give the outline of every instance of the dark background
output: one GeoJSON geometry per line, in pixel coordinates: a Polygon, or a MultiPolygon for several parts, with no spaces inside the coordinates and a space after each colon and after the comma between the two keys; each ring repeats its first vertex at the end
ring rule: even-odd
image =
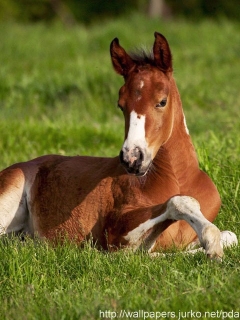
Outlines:
{"type": "Polygon", "coordinates": [[[0,0],[0,21],[16,21],[24,23],[43,21],[50,22],[57,20],[61,20],[64,24],[69,25],[78,23],[89,24],[102,19],[113,18],[117,16],[128,14],[135,11],[154,17],[158,17],[164,19],[175,19],[183,17],[195,21],[202,18],[219,19],[225,18],[232,19],[240,19],[240,5],[239,0],[186,0],[182,1],[172,0],[0,0]]]}

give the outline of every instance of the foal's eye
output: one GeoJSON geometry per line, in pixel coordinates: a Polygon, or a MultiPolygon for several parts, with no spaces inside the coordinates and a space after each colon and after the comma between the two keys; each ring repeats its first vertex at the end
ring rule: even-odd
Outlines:
{"type": "Polygon", "coordinates": [[[165,107],[167,103],[167,99],[164,99],[160,101],[156,106],[157,108],[161,107],[165,107]]]}

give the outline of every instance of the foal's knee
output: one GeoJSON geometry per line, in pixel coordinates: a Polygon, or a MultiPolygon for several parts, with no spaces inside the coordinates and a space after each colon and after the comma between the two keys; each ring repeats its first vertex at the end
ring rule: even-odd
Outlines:
{"type": "Polygon", "coordinates": [[[189,196],[174,196],[169,200],[168,205],[170,216],[171,219],[176,220],[185,220],[184,216],[187,214],[193,215],[200,212],[200,205],[198,201],[195,199],[189,196]]]}

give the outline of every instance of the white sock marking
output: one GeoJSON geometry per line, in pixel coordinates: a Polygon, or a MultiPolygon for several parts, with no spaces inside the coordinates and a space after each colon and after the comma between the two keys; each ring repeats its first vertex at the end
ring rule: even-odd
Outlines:
{"type": "Polygon", "coordinates": [[[150,219],[141,224],[136,228],[130,231],[124,238],[125,240],[129,241],[129,245],[134,249],[138,247],[139,245],[139,241],[143,240],[140,238],[149,230],[159,223],[164,221],[168,218],[167,217],[168,212],[166,211],[165,213],[161,215],[156,217],[157,218],[150,219]]]}

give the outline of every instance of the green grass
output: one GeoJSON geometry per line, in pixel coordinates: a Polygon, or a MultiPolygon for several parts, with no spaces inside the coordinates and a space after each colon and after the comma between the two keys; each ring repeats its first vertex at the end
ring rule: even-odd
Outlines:
{"type": "Polygon", "coordinates": [[[24,319],[99,319],[100,311],[110,310],[114,312],[143,310],[148,311],[170,311],[174,312],[195,310],[201,312],[222,310],[226,311],[235,310],[239,307],[239,257],[234,250],[228,251],[227,258],[221,264],[206,262],[204,255],[185,256],[180,253],[157,260],[152,259],[144,253],[133,254],[120,252],[112,254],[100,253],[87,246],[83,251],[67,243],[54,249],[47,244],[34,244],[30,239],[27,243],[21,244],[17,241],[8,241],[1,245],[1,250],[4,254],[3,265],[5,277],[1,284],[1,295],[4,291],[1,308],[8,319],[18,319],[19,315],[24,319]],[[233,282],[235,289],[233,294],[233,282]]]}
{"type": "MultiPolygon", "coordinates": [[[[114,156],[119,152],[123,139],[123,116],[116,107],[118,92],[122,79],[113,72],[109,56],[109,44],[116,35],[124,47],[130,49],[141,44],[151,47],[155,30],[161,32],[169,39],[174,59],[175,75],[182,99],[189,129],[199,156],[200,166],[212,177],[220,192],[223,204],[216,223],[220,229],[231,230],[240,236],[239,212],[240,206],[240,142],[239,138],[240,78],[240,43],[239,38],[240,24],[226,21],[218,22],[205,21],[191,24],[183,21],[164,22],[135,15],[130,17],[87,27],[82,26],[66,29],[59,25],[30,25],[0,24],[0,133],[0,168],[44,154],[53,153],[72,155],[80,154],[114,156]]],[[[194,256],[187,256],[177,252],[164,258],[152,259],[142,252],[136,254],[119,252],[112,254],[98,252],[87,245],[82,250],[69,243],[52,248],[49,244],[34,242],[29,239],[24,244],[15,239],[5,239],[0,242],[0,319],[104,319],[116,314],[100,314],[100,310],[113,312],[142,310],[150,312],[174,312],[177,319],[179,310],[201,312],[203,319],[206,311],[239,311],[240,301],[240,251],[239,246],[228,250],[222,263],[209,263],[201,253],[194,256]]]]}

